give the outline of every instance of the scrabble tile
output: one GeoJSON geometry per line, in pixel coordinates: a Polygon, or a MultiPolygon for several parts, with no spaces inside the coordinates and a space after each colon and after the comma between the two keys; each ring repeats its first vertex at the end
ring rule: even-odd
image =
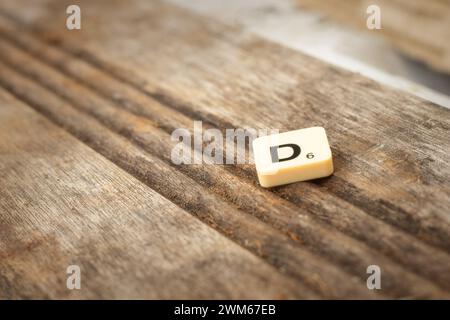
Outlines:
{"type": "Polygon", "coordinates": [[[253,151],[256,168],[260,184],[264,187],[269,187],[329,176],[333,173],[333,165],[331,152],[326,134],[325,129],[321,127],[310,127],[312,128],[303,129],[266,136],[260,137],[253,141],[253,151]]]}

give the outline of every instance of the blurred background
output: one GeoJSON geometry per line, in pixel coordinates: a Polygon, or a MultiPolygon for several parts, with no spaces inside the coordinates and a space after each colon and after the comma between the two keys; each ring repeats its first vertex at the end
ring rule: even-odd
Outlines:
{"type": "Polygon", "coordinates": [[[450,108],[450,0],[310,0],[189,0],[169,0],[178,5],[186,7],[229,24],[237,24],[263,37],[349,70],[356,72],[388,85],[411,93],[443,106],[450,108]],[[381,29],[368,29],[366,20],[372,15],[366,11],[371,4],[380,8],[381,29]]]}

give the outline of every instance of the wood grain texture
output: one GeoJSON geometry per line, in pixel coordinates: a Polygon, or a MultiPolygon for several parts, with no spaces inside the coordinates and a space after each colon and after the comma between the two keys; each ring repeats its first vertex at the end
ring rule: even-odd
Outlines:
{"type": "Polygon", "coordinates": [[[416,0],[349,0],[344,1],[332,0],[296,0],[301,8],[309,9],[320,13],[340,23],[362,30],[370,31],[374,36],[381,36],[388,40],[392,45],[411,57],[419,60],[438,71],[450,74],[450,68],[450,26],[450,2],[446,0],[430,0],[426,1],[416,0]],[[368,5],[377,5],[381,10],[382,29],[373,31],[367,29],[366,22],[368,16],[366,12],[368,5]]]}
{"type": "Polygon", "coordinates": [[[267,256],[269,262],[282,269],[286,273],[293,277],[306,282],[323,296],[333,298],[341,296],[350,297],[362,297],[371,295],[356,277],[350,277],[335,267],[318,258],[306,251],[293,245],[288,237],[279,234],[273,229],[250,216],[242,214],[234,207],[221,200],[181,173],[177,171],[154,156],[146,153],[128,143],[122,138],[103,127],[97,122],[84,115],[71,107],[54,95],[3,66],[2,70],[4,79],[3,85],[57,123],[64,127],[100,153],[134,175],[166,197],[197,216],[243,246],[261,256],[267,256]]]}
{"type": "Polygon", "coordinates": [[[157,2],[134,1],[126,6],[121,2],[81,2],[83,13],[83,28],[81,32],[69,32],[59,25],[64,22],[65,2],[49,1],[24,17],[19,10],[26,2],[5,2],[0,7],[0,84],[21,99],[117,165],[163,196],[259,257],[270,268],[274,268],[300,285],[302,290],[287,295],[331,298],[366,297],[447,297],[450,289],[449,186],[450,169],[448,163],[450,111],[419,99],[381,86],[362,77],[333,68],[313,59],[262,40],[237,28],[230,28],[173,6],[157,2]],[[327,129],[335,160],[336,172],[331,178],[265,190],[258,187],[253,166],[174,166],[170,160],[170,133],[175,127],[191,128],[194,120],[204,120],[204,126],[222,129],[237,127],[270,127],[285,130],[321,125],[327,129]],[[371,292],[365,287],[366,267],[371,264],[379,264],[383,271],[383,292],[371,292]],[[111,25],[107,21],[121,21],[117,26],[111,25]]]}
{"type": "Polygon", "coordinates": [[[282,276],[274,269],[176,206],[26,106],[0,90],[0,151],[2,176],[0,210],[0,298],[210,298],[276,298],[315,295],[305,287],[282,276]],[[66,267],[71,264],[78,264],[82,269],[82,291],[66,289],[66,267]]]}

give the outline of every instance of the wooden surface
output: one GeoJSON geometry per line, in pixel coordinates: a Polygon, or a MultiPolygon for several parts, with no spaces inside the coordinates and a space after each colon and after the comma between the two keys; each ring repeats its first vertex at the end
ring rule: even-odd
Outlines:
{"type": "Polygon", "coordinates": [[[423,62],[436,70],[450,75],[450,19],[450,2],[446,0],[348,0],[344,1],[334,0],[296,0],[300,7],[317,11],[329,18],[352,27],[370,32],[376,36],[383,36],[395,47],[411,57],[423,62]],[[366,11],[369,5],[376,5],[380,7],[382,30],[367,30],[366,23],[368,15],[366,11]]]}
{"type": "Polygon", "coordinates": [[[450,298],[450,167],[448,163],[450,111],[415,97],[382,86],[363,77],[333,67],[247,33],[166,3],[142,1],[82,1],[82,31],[65,30],[65,1],[4,1],[0,5],[1,158],[0,203],[0,298],[50,297],[113,298],[121,297],[168,298],[450,298]],[[170,134],[174,128],[192,128],[194,120],[204,120],[204,126],[222,129],[240,127],[277,128],[282,131],[320,125],[326,128],[334,156],[335,174],[329,178],[265,190],[258,186],[253,166],[186,165],[177,167],[170,160],[170,134]],[[82,291],[69,291],[65,286],[65,268],[71,263],[82,266],[82,291]],[[382,291],[369,291],[366,286],[366,266],[378,264],[382,271],[382,291]]]}
{"type": "Polygon", "coordinates": [[[1,165],[2,181],[0,263],[0,298],[179,298],[183,297],[204,298],[219,297],[238,298],[255,297],[264,298],[305,297],[314,293],[300,285],[294,286],[292,282],[278,273],[276,269],[224,237],[166,199],[22,103],[0,90],[1,165]],[[66,267],[72,264],[80,265],[82,272],[82,291],[66,289],[66,267]]]}

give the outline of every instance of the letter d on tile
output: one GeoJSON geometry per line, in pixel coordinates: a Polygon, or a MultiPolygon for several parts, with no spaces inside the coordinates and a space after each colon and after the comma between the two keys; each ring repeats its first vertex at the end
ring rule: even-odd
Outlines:
{"type": "Polygon", "coordinates": [[[301,147],[296,144],[291,144],[285,144],[277,146],[274,146],[270,147],[271,158],[273,163],[291,160],[294,159],[299,156],[301,152],[301,147]],[[284,147],[288,147],[292,148],[293,152],[291,156],[285,158],[279,159],[278,153],[278,149],[281,148],[286,148],[284,147]]]}

